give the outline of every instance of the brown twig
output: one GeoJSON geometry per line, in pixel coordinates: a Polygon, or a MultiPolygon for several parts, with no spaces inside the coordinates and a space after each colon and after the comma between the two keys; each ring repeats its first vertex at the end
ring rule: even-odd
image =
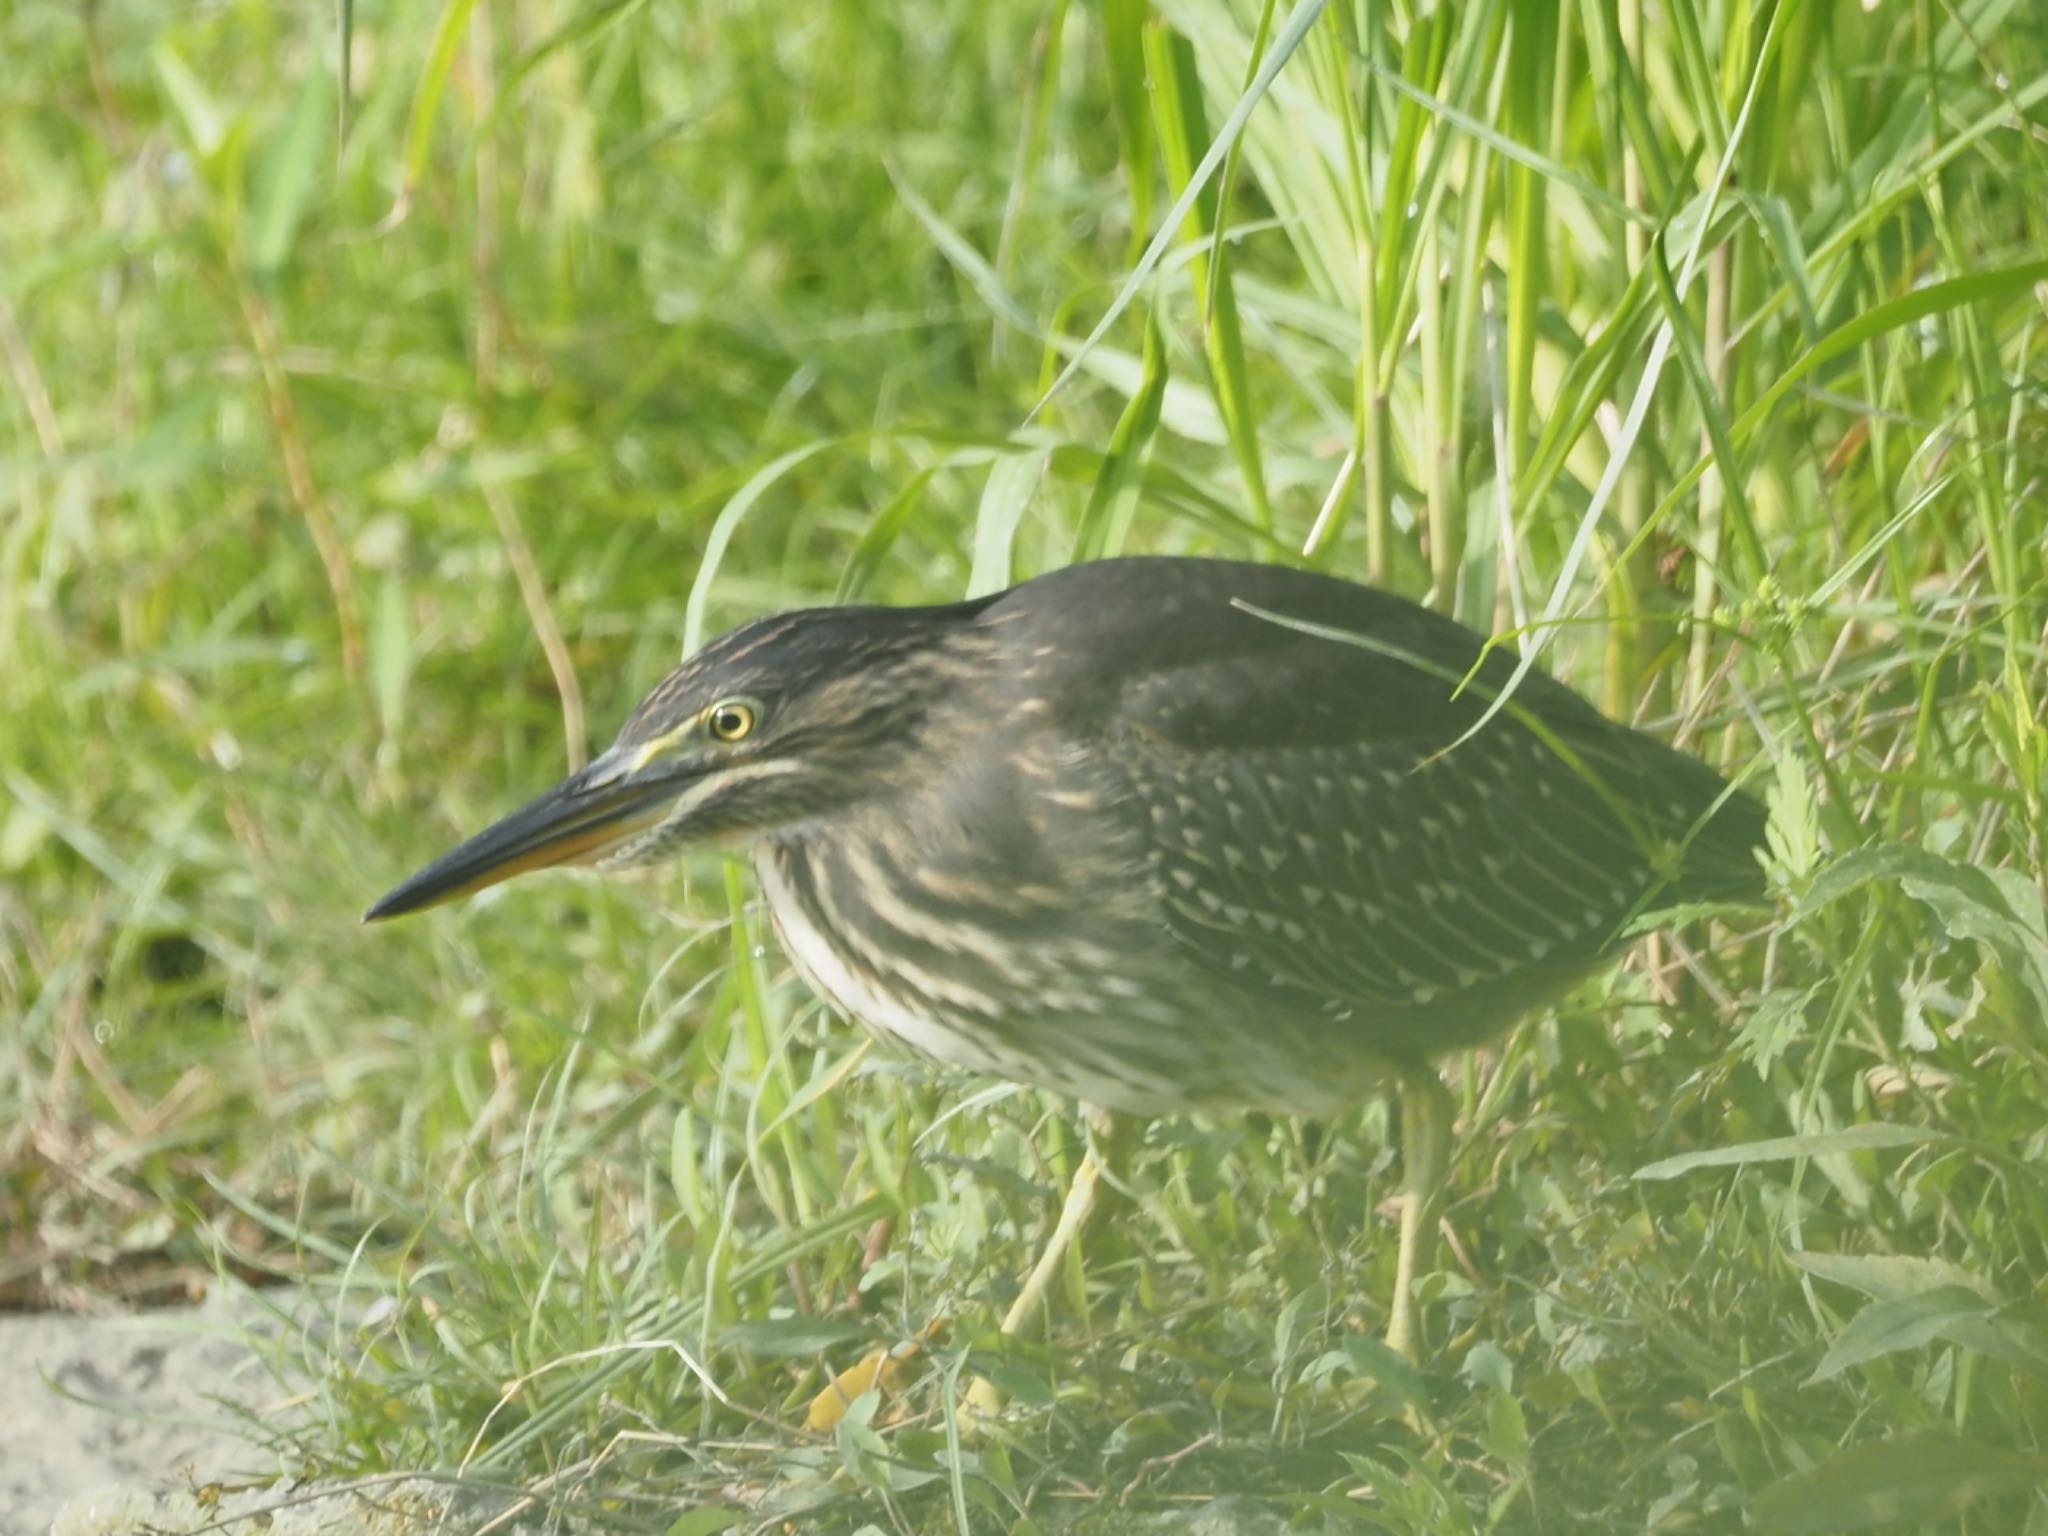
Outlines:
{"type": "Polygon", "coordinates": [[[19,327],[16,311],[4,296],[0,296],[0,350],[29,416],[44,457],[53,462],[62,457],[65,445],[53,402],[24,334],[19,327]]]}
{"type": "Polygon", "coordinates": [[[361,675],[364,643],[349,560],[313,474],[282,361],[273,318],[261,294],[245,278],[236,284],[242,313],[256,353],[267,402],[285,467],[289,493],[309,531],[323,566],[337,614],[344,667],[351,678],[361,675]]]}
{"type": "Polygon", "coordinates": [[[513,507],[501,484],[485,478],[478,482],[498,528],[519,585],[524,604],[551,671],[561,701],[570,770],[580,769],[587,759],[584,703],[574,666],[533,555],[513,507]]]}

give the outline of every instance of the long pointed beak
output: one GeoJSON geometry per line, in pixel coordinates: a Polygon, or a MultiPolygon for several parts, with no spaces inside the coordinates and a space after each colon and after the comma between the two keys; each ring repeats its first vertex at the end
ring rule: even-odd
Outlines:
{"type": "Polygon", "coordinates": [[[659,822],[688,781],[673,777],[635,782],[609,752],[548,791],[429,864],[378,900],[364,915],[364,922],[375,922],[425,909],[492,886],[525,871],[570,863],[589,863],[631,836],[659,822]]]}

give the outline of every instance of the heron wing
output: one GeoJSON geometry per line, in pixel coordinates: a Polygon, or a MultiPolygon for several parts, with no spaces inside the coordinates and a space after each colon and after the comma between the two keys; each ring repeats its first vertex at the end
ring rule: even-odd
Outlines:
{"type": "Polygon", "coordinates": [[[1117,755],[1148,823],[1148,851],[1168,926],[1200,966],[1254,985],[1260,993],[1341,1018],[1366,1011],[1384,1027],[1415,1030],[1420,1051],[1477,1038],[1566,986],[1610,950],[1631,913],[1662,901],[1710,896],[1755,878],[1747,850],[1761,831],[1750,802],[1706,845],[1715,861],[1685,855],[1723,789],[1720,777],[1696,761],[1607,721],[1555,680],[1533,675],[1507,708],[1465,742],[1452,745],[1482,714],[1485,698],[1454,693],[1476,640],[1459,656],[1435,617],[1391,645],[1364,649],[1307,633],[1277,647],[1261,636],[1255,662],[1227,650],[1131,679],[1120,702],[1117,755]]]}

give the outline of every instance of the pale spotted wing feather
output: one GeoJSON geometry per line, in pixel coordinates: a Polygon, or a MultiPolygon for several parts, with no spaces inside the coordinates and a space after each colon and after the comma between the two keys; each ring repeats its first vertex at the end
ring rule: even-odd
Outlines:
{"type": "Polygon", "coordinates": [[[1169,926],[1202,965],[1307,1009],[1394,1032],[1388,1048],[1426,1052],[1482,1036],[1597,961],[1652,880],[1652,858],[1583,762],[1568,766],[1529,732],[1489,728],[1451,754],[1428,760],[1419,743],[1396,741],[1229,752],[1180,751],[1165,742],[1138,746],[1125,755],[1132,784],[1152,826],[1151,858],[1169,926]]]}

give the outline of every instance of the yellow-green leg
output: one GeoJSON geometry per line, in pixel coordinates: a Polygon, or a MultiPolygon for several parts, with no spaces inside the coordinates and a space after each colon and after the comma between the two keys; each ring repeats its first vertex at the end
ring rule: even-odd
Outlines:
{"type": "Polygon", "coordinates": [[[1420,1331],[1413,1291],[1416,1275],[1424,1269],[1430,1257],[1433,1234],[1433,1205],[1447,1171],[1453,1107],[1450,1095],[1434,1071],[1424,1070],[1405,1075],[1398,1086],[1403,1141],[1403,1185],[1395,1289],[1386,1341],[1389,1347],[1412,1362],[1420,1360],[1420,1331]]]}
{"type": "MultiPolygon", "coordinates": [[[[1060,1215],[1053,1232],[999,1326],[1004,1337],[1017,1337],[1039,1320],[1070,1251],[1100,1207],[1100,1190],[1105,1180],[1114,1187],[1121,1179],[1126,1124],[1108,1111],[1091,1109],[1087,1113],[1088,1147],[1070,1182],[1060,1215]]],[[[961,1405],[959,1417],[963,1430],[970,1430],[1001,1411],[1003,1394],[984,1378],[974,1379],[961,1405]]]]}

